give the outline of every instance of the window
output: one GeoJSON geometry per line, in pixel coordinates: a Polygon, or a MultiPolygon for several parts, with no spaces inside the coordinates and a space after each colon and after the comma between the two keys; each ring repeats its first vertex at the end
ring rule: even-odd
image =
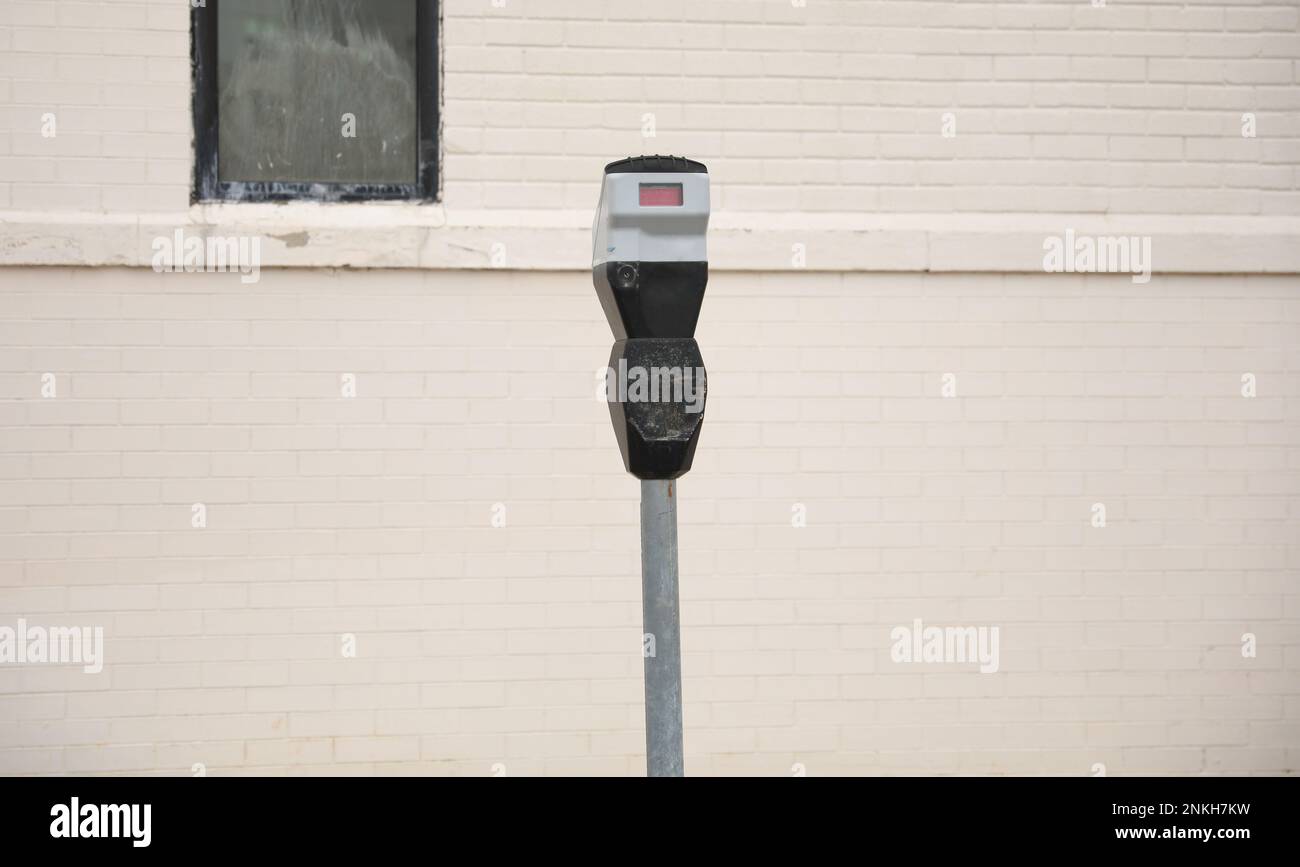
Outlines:
{"type": "Polygon", "coordinates": [[[437,0],[208,0],[192,10],[195,147],[194,201],[283,201],[434,200],[437,194],[438,74],[437,0]]]}

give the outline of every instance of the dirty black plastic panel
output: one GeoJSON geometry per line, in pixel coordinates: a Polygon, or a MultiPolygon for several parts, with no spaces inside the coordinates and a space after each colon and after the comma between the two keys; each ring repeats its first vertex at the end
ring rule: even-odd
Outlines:
{"type": "Polygon", "coordinates": [[[674,368],[701,371],[695,385],[699,390],[699,412],[688,411],[686,402],[661,401],[657,402],[609,401],[609,411],[626,470],[641,480],[674,480],[690,470],[702,427],[707,389],[707,377],[698,344],[694,339],[668,339],[627,339],[616,342],[610,355],[609,368],[618,372],[621,360],[628,368],[674,368]]]}
{"type": "Polygon", "coordinates": [[[707,167],[702,163],[682,157],[654,155],[644,156],[630,157],[607,164],[604,174],[643,173],[708,173],[707,167]]]}
{"type": "Polygon", "coordinates": [[[708,262],[609,262],[593,268],[593,280],[603,309],[616,339],[645,338],[693,338],[701,310],[708,277],[708,262]]]}

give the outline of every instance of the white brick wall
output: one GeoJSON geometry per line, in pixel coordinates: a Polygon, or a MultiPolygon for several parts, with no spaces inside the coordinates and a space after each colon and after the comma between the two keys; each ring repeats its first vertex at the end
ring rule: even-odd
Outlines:
{"type": "MultiPolygon", "coordinates": [[[[593,399],[593,374],[611,342],[586,274],[274,271],[247,287],[233,275],[173,275],[126,269],[10,270],[0,282],[0,621],[104,626],[108,664],[98,677],[52,666],[0,666],[0,770],[9,773],[215,773],[424,772],[437,774],[640,773],[643,767],[636,481],[623,473],[604,407],[593,399]],[[357,398],[339,397],[340,374],[357,375],[357,398]],[[207,529],[190,528],[193,503],[207,504],[207,529]],[[57,398],[39,396],[44,372],[56,374],[57,398]],[[356,634],[358,658],[341,657],[342,634],[356,634]],[[506,527],[490,523],[496,503],[506,506],[506,527]]],[[[899,773],[1107,773],[1296,772],[1300,759],[1300,280],[1184,276],[1138,285],[1123,277],[717,274],[699,327],[713,389],[696,467],[680,486],[688,770],[694,773],[899,773]],[[924,622],[1000,626],[1000,672],[890,662],[891,628],[924,622]],[[1242,658],[1245,632],[1258,636],[1258,657],[1242,658]],[[1257,397],[1240,396],[1244,372],[1256,375],[1257,397]],[[1092,527],[1092,504],[1106,504],[1107,527],[1092,527]],[[941,397],[944,373],[956,374],[957,397],[941,397]],[[794,504],[806,506],[807,527],[791,526],[794,504]]]]}
{"type": "Polygon", "coordinates": [[[511,2],[500,11],[479,0],[448,3],[448,145],[449,201],[473,206],[544,207],[561,196],[573,207],[587,206],[587,161],[613,152],[642,151],[642,113],[656,115],[659,150],[706,155],[726,179],[719,201],[734,211],[1033,212],[1292,214],[1300,210],[1296,181],[1299,36],[1296,5],[1115,3],[1096,9],[1084,0],[1038,3],[809,1],[803,9],[786,0],[719,2],[511,2]],[[1270,132],[1252,141],[1239,135],[1243,112],[1254,112],[1270,132]],[[519,16],[564,19],[548,29],[515,27],[519,16]],[[956,118],[956,137],[940,136],[943,114],[956,118]]]}
{"type": "MultiPolygon", "coordinates": [[[[592,169],[612,156],[647,151],[687,153],[707,161],[717,176],[717,205],[730,211],[1165,213],[1300,216],[1300,10],[1294,0],[1218,2],[1111,2],[1097,9],[1087,0],[994,3],[809,0],[802,9],[789,0],[565,0],[446,0],[445,8],[445,201],[451,209],[590,209],[592,169]],[[1256,114],[1258,137],[1242,138],[1241,115],[1256,114]],[[955,115],[956,137],[940,135],[944,113],[955,115]],[[657,138],[641,137],[646,113],[654,114],[657,138]]],[[[33,210],[179,211],[188,207],[191,144],[188,18],[185,0],[2,0],[0,17],[0,209],[33,210]],[[39,135],[44,112],[59,117],[57,141],[39,135]]]]}

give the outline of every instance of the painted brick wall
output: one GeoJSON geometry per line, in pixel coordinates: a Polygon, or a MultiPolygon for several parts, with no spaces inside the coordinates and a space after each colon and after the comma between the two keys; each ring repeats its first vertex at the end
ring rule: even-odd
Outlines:
{"type": "MultiPolygon", "coordinates": [[[[613,153],[687,152],[708,162],[720,180],[715,204],[732,211],[1172,213],[1275,216],[1300,214],[1300,12],[1294,0],[1218,2],[1110,2],[1098,9],[1086,0],[990,3],[827,0],[531,0],[448,0],[445,5],[445,200],[450,208],[591,208],[591,173],[613,153]],[[1244,113],[1255,114],[1257,137],[1242,137],[1244,113]],[[941,135],[946,113],[952,113],[956,136],[941,135]],[[651,114],[656,138],[643,138],[651,114]]],[[[176,211],[188,206],[191,154],[188,5],[184,0],[3,0],[0,9],[0,210],[176,211]],[[57,140],[39,135],[46,111],[58,116],[57,140]]]]}
{"type": "MultiPolygon", "coordinates": [[[[99,676],[54,666],[0,666],[0,772],[35,773],[273,773],[639,773],[643,767],[636,481],[624,475],[593,377],[611,342],[586,274],[272,271],[253,287],[230,275],[169,275],[129,269],[8,269],[0,285],[0,624],[103,625],[108,663],[99,676]],[[193,504],[206,505],[206,528],[192,527],[193,504]],[[355,375],[356,397],[341,397],[342,375],[355,375]],[[356,658],[343,657],[344,634],[356,636],[356,658]],[[42,397],[43,374],[54,374],[55,396],[42,397]]],[[[1294,277],[1168,277],[1137,285],[1124,276],[717,274],[699,328],[713,390],[695,470],[680,484],[688,771],[706,773],[1090,773],[1296,772],[1300,763],[1300,282],[1294,277]],[[891,661],[891,630],[922,622],[1000,627],[1000,670],[891,661]],[[1257,636],[1257,656],[1242,656],[1244,634],[1257,636]]]]}

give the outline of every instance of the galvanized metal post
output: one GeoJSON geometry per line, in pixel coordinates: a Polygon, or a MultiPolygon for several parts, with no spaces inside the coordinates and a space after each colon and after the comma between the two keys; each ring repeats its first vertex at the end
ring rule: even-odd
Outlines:
{"type": "Polygon", "coordinates": [[[643,586],[643,643],[647,753],[647,772],[649,777],[679,777],[684,775],[678,571],[676,480],[642,480],[641,485],[641,530],[643,586]]]}

